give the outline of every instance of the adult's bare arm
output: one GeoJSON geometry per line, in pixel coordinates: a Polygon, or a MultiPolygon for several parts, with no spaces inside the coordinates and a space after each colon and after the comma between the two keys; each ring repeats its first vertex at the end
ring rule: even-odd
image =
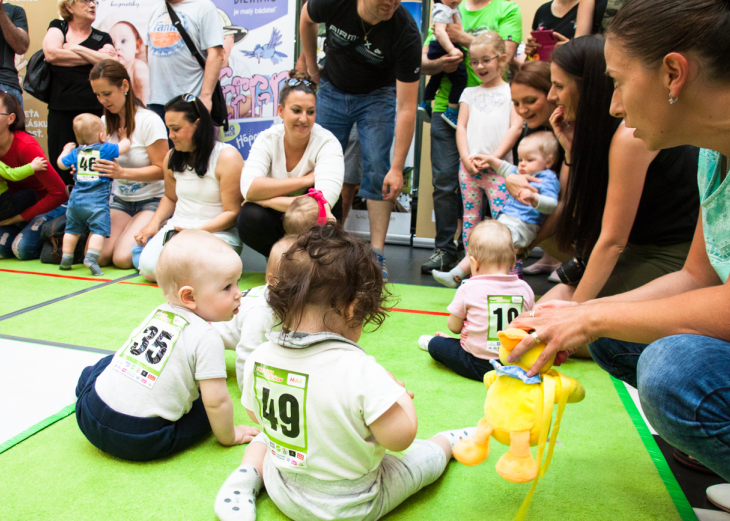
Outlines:
{"type": "Polygon", "coordinates": [[[72,50],[63,49],[64,41],[64,34],[60,29],[53,27],[48,29],[42,43],[42,47],[46,61],[52,65],[63,66],[69,66],[85,65],[89,63],[87,60],[72,50]]]}
{"type": "Polygon", "coordinates": [[[320,80],[319,67],[317,63],[317,47],[318,23],[313,21],[309,15],[306,2],[302,8],[300,18],[300,34],[302,45],[302,53],[305,57],[307,70],[312,80],[318,83],[320,80]]]}
{"type": "Polygon", "coordinates": [[[16,54],[25,54],[28,50],[30,41],[28,33],[23,29],[14,25],[6,12],[2,7],[3,2],[0,0],[0,27],[4,38],[16,54]]]}
{"type": "Polygon", "coordinates": [[[425,45],[422,50],[422,57],[421,74],[431,76],[443,72],[450,73],[455,71],[463,60],[458,57],[450,55],[445,55],[435,60],[431,60],[427,57],[428,49],[428,45],[425,45]]]}

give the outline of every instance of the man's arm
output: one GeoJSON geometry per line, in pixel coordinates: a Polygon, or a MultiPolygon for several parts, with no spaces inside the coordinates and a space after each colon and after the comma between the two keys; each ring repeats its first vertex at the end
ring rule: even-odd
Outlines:
{"type": "Polygon", "coordinates": [[[200,95],[200,99],[210,112],[212,108],[212,96],[220,76],[220,72],[224,58],[223,46],[215,46],[207,49],[207,56],[205,64],[204,77],[200,95]]]}
{"type": "Polygon", "coordinates": [[[318,24],[311,19],[308,12],[308,3],[305,3],[302,8],[300,19],[300,34],[302,46],[302,54],[304,55],[308,72],[313,81],[319,83],[320,79],[319,74],[319,67],[317,63],[317,46],[318,24]]]}
{"type": "MultiPolygon", "coordinates": [[[[2,6],[4,0],[0,0],[0,29],[6,41],[16,54],[25,54],[29,47],[29,36],[26,30],[16,26],[7,14],[5,10],[2,6]]],[[[23,19],[25,15],[23,11],[23,19]]]]}
{"type": "Polygon", "coordinates": [[[401,192],[403,185],[403,171],[407,154],[414,134],[419,82],[406,82],[396,81],[397,97],[397,109],[395,133],[395,147],[392,165],[383,182],[383,199],[394,201],[401,192]]]}
{"type": "Polygon", "coordinates": [[[421,74],[431,76],[443,72],[449,73],[453,72],[457,69],[463,58],[450,55],[445,55],[435,60],[430,60],[427,55],[428,51],[428,44],[423,47],[422,51],[421,74]]]}

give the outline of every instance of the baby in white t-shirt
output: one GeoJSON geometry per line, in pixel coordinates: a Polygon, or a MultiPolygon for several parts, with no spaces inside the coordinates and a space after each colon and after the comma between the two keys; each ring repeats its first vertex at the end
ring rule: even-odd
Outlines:
{"type": "Polygon", "coordinates": [[[458,288],[454,299],[447,309],[450,313],[447,324],[450,331],[461,336],[457,339],[439,332],[436,336],[424,335],[419,338],[419,347],[429,352],[432,358],[442,363],[462,376],[479,381],[483,380],[485,374],[493,369],[490,360],[499,358],[499,340],[497,332],[506,329],[511,321],[525,311],[531,310],[534,305],[534,293],[528,284],[509,272],[515,261],[515,253],[510,229],[499,221],[490,219],[480,223],[472,230],[468,248],[472,277],[458,288]]]}
{"type": "Polygon", "coordinates": [[[230,320],[238,311],[241,295],[238,285],[242,267],[240,258],[226,243],[205,231],[191,229],[182,231],[165,245],[156,266],[157,280],[168,302],[157,307],[133,332],[116,354],[108,356],[83,371],[78,383],[76,414],[80,429],[91,443],[101,450],[123,459],[145,461],[164,457],[184,449],[204,438],[212,431],[222,445],[229,446],[248,443],[260,430],[244,425],[234,426],[232,402],[227,388],[224,349],[221,339],[208,322],[230,320]]]}
{"type": "Polygon", "coordinates": [[[418,425],[411,393],[357,344],[365,324],[381,325],[386,316],[383,304],[389,293],[385,290],[381,270],[369,246],[335,224],[325,224],[298,236],[295,243],[281,258],[277,282],[269,288],[268,301],[282,325],[282,332],[270,334],[269,341],[256,349],[246,361],[242,402],[250,418],[264,430],[246,449],[242,463],[224,483],[215,501],[215,512],[222,521],[256,519],[255,497],[264,482],[269,496],[283,513],[293,519],[378,519],[442,474],[452,454],[452,443],[474,431],[470,429],[440,433],[430,440],[414,440],[418,425]],[[401,459],[385,454],[386,450],[401,451],[412,447],[401,459]]]}
{"type": "Polygon", "coordinates": [[[278,272],[279,262],[282,256],[295,242],[297,236],[287,235],[273,245],[266,267],[266,284],[243,291],[241,301],[241,305],[237,313],[231,320],[224,322],[214,322],[210,325],[219,332],[226,349],[236,350],[236,372],[239,388],[243,390],[243,379],[245,363],[252,352],[259,346],[267,341],[266,335],[271,332],[274,327],[275,319],[273,311],[266,301],[269,286],[275,283],[278,272]]]}

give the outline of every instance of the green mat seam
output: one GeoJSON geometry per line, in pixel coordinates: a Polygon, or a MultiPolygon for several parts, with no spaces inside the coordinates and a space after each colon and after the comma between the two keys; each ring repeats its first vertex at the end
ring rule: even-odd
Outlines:
{"type": "Polygon", "coordinates": [[[683,521],[698,521],[696,514],[684,494],[647,425],[623,382],[611,376],[614,386],[636,429],[660,476],[666,487],[669,494],[683,521]]]}
{"type": "Polygon", "coordinates": [[[65,407],[57,413],[39,422],[0,445],[0,454],[56,422],[74,413],[76,404],[75,403],[65,407]]]}

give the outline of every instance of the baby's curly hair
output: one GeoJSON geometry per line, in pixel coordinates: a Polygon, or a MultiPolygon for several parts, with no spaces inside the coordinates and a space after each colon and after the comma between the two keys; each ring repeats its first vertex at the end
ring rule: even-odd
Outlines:
{"type": "Polygon", "coordinates": [[[329,223],[322,226],[316,226],[298,237],[296,241],[282,257],[275,282],[269,289],[267,300],[277,317],[284,333],[297,330],[306,307],[313,304],[321,306],[325,311],[324,321],[326,326],[327,316],[331,313],[342,316],[343,311],[355,301],[354,313],[347,325],[375,324],[375,330],[383,323],[389,309],[385,304],[393,296],[385,287],[381,269],[374,257],[369,246],[352,233],[345,232],[340,225],[329,223]]]}

